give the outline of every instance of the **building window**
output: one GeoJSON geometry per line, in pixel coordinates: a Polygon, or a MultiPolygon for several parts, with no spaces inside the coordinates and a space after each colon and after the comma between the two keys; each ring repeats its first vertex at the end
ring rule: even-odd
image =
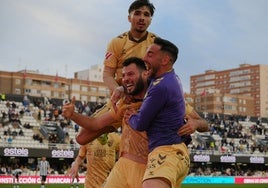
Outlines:
{"type": "Polygon", "coordinates": [[[97,97],[95,96],[90,96],[90,102],[97,102],[97,97]]]}
{"type": "Polygon", "coordinates": [[[16,85],[21,85],[21,80],[20,79],[16,79],[15,82],[16,85]]]}
{"type": "Polygon", "coordinates": [[[55,98],[58,98],[59,97],[59,93],[57,92],[55,92],[53,93],[55,98]]]}
{"type": "Polygon", "coordinates": [[[26,79],[25,82],[27,85],[31,85],[32,84],[32,80],[30,79],[26,79]]]}
{"type": "Polygon", "coordinates": [[[15,88],[15,93],[17,94],[21,94],[21,90],[19,88],[15,88]]]}
{"type": "Polygon", "coordinates": [[[31,89],[25,89],[25,94],[31,94],[31,89]]]}
{"type": "Polygon", "coordinates": [[[90,87],[90,91],[93,92],[97,92],[97,87],[90,87]]]}
{"type": "Polygon", "coordinates": [[[88,90],[88,88],[87,87],[83,87],[80,89],[84,92],[87,92],[88,90]]]}
{"type": "Polygon", "coordinates": [[[72,90],[74,90],[79,91],[80,89],[80,85],[78,84],[74,84],[71,86],[72,90]]]}
{"type": "Polygon", "coordinates": [[[81,101],[87,101],[87,96],[85,96],[81,95],[81,101]]]}

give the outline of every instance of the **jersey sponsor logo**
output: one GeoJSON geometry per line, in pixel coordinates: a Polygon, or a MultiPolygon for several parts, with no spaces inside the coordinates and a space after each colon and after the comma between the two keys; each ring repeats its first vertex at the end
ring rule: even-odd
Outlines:
{"type": "Polygon", "coordinates": [[[105,55],[105,59],[107,60],[114,54],[111,52],[107,52],[105,55]]]}

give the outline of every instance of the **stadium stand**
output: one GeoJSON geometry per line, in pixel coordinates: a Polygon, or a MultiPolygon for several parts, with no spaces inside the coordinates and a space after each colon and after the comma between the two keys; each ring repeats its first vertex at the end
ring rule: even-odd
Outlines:
{"type": "MultiPolygon", "coordinates": [[[[13,164],[20,164],[25,169],[21,174],[31,175],[36,168],[37,160],[41,156],[50,152],[52,156],[47,157],[51,164],[53,174],[64,174],[69,167],[79,149],[79,145],[75,141],[75,136],[78,132],[77,127],[74,122],[65,120],[61,115],[61,108],[64,101],[52,100],[46,105],[42,104],[39,100],[33,101],[28,98],[18,97],[13,100],[0,101],[0,132],[1,142],[0,147],[1,151],[0,164],[0,174],[10,174],[13,164]],[[6,148],[28,148],[29,156],[13,157],[5,156],[4,153],[6,148]]],[[[267,118],[244,117],[218,114],[208,114],[206,118],[210,125],[210,132],[202,133],[197,132],[192,135],[193,141],[188,147],[191,154],[191,168],[189,176],[198,176],[202,175],[215,176],[219,175],[230,176],[268,176],[268,133],[267,135],[268,124],[267,118]]],[[[82,103],[78,101],[76,110],[82,114],[90,115],[99,104],[82,103]]],[[[82,169],[81,173],[86,172],[82,169]]]]}

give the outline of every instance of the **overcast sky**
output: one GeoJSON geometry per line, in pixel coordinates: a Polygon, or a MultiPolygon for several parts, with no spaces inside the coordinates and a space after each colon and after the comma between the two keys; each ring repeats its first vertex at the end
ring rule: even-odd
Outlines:
{"type": "MultiPolygon", "coordinates": [[[[102,64],[107,44],[112,38],[125,31],[129,30],[130,25],[127,19],[128,8],[132,0],[0,0],[0,70],[9,71],[18,71],[24,69],[37,70],[41,73],[52,75],[58,75],[64,77],[73,78],[74,72],[87,69],[96,64],[102,64]]],[[[210,69],[219,70],[237,68],[241,63],[258,64],[267,64],[268,46],[268,0],[151,0],[156,8],[152,23],[148,30],[175,43],[180,48],[180,54],[175,66],[175,70],[181,78],[183,83],[185,92],[189,92],[190,80],[191,75],[201,74],[210,69]]]]}

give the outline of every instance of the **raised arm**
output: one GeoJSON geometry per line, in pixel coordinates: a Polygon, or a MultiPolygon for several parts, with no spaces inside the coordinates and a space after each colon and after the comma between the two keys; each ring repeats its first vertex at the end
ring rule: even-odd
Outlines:
{"type": "Polygon", "coordinates": [[[73,120],[76,123],[80,126],[89,131],[97,131],[107,126],[108,126],[114,122],[115,122],[115,120],[112,115],[108,112],[104,113],[97,117],[91,117],[75,112],[75,97],[73,97],[71,102],[67,104],[64,105],[62,109],[62,114],[65,118],[73,120]]]}

